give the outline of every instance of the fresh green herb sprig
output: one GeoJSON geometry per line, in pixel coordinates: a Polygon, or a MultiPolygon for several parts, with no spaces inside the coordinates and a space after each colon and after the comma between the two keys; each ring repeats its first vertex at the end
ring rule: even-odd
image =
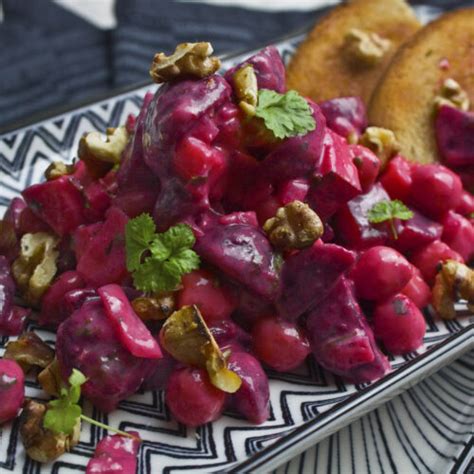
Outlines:
{"type": "Polygon", "coordinates": [[[398,236],[394,222],[394,219],[404,220],[408,220],[412,218],[414,214],[405,204],[398,200],[385,200],[377,203],[368,211],[368,219],[370,223],[379,223],[388,222],[394,239],[398,239],[398,236]]]}
{"type": "Polygon", "coordinates": [[[284,94],[280,94],[274,91],[266,89],[260,89],[258,92],[258,104],[255,111],[255,115],[263,120],[266,128],[273,132],[276,138],[282,139],[298,135],[302,135],[316,129],[316,123],[309,105],[307,101],[293,89],[284,94]]]}
{"type": "Polygon", "coordinates": [[[50,401],[44,417],[43,424],[45,428],[50,430],[57,434],[61,434],[72,435],[79,420],[83,420],[107,430],[131,438],[136,439],[136,437],[126,432],[111,427],[95,420],[83,414],[81,406],[78,404],[81,394],[81,387],[87,380],[84,374],[74,368],[68,380],[69,388],[62,387],[60,391],[60,395],[58,399],[50,401]]]}
{"type": "Polygon", "coordinates": [[[127,261],[127,268],[132,274],[135,287],[142,291],[149,292],[172,291],[178,286],[183,275],[199,268],[200,258],[192,249],[196,239],[190,227],[184,224],[178,224],[161,233],[156,233],[156,227],[151,216],[145,213],[127,222],[125,234],[127,261]]]}

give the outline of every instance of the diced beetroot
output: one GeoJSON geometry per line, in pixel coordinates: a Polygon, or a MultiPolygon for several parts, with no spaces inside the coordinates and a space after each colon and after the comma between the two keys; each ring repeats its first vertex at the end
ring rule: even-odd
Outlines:
{"type": "Polygon", "coordinates": [[[94,299],[85,302],[80,309],[76,311],[59,326],[56,343],[56,352],[63,380],[67,380],[73,368],[76,368],[85,374],[88,380],[81,388],[84,396],[90,400],[97,407],[105,412],[109,412],[115,409],[120,401],[125,399],[136,392],[153,367],[154,360],[136,357],[123,347],[110,320],[105,313],[102,302],[98,299],[94,299]]]}
{"type": "Polygon", "coordinates": [[[137,357],[152,359],[158,359],[162,357],[162,352],[157,342],[143,322],[134,311],[127,297],[120,286],[116,284],[109,284],[99,288],[98,293],[104,306],[106,314],[115,329],[119,339],[124,347],[133,355],[137,357]]]}
{"type": "Polygon", "coordinates": [[[87,167],[85,162],[79,159],[74,166],[74,171],[71,176],[76,183],[83,187],[87,186],[89,184],[96,179],[87,167]]]}
{"type": "Polygon", "coordinates": [[[364,252],[355,265],[351,275],[354,281],[357,294],[362,299],[379,301],[384,300],[393,295],[401,291],[408,283],[413,275],[412,265],[399,253],[395,250],[388,247],[380,246],[375,246],[364,252]]]}
{"type": "Polygon", "coordinates": [[[65,294],[73,290],[83,288],[85,285],[84,281],[80,275],[75,271],[67,271],[58,277],[49,288],[42,298],[41,311],[39,318],[39,322],[41,325],[52,326],[54,327],[58,325],[70,315],[67,305],[64,305],[64,298],[65,294]]]}
{"type": "Polygon", "coordinates": [[[17,257],[19,253],[20,247],[20,243],[16,233],[14,224],[11,221],[3,219],[4,220],[0,220],[0,254],[6,257],[9,262],[13,262],[17,257]]]}
{"type": "Polygon", "coordinates": [[[238,296],[238,306],[232,317],[238,324],[248,330],[249,330],[256,321],[268,315],[276,313],[272,304],[238,285],[236,288],[236,293],[238,296]]]}
{"type": "Polygon", "coordinates": [[[251,336],[239,326],[230,319],[227,319],[214,322],[209,328],[219,347],[223,348],[232,345],[238,345],[242,350],[246,351],[250,348],[251,342],[251,336]]]}
{"type": "Polygon", "coordinates": [[[46,232],[51,232],[51,227],[33,212],[33,210],[28,207],[23,210],[20,216],[20,220],[19,235],[23,235],[27,233],[46,232]]]}
{"type": "Polygon", "coordinates": [[[340,97],[328,100],[318,103],[326,119],[328,127],[341,136],[347,139],[349,135],[353,135],[357,138],[367,126],[367,118],[365,106],[362,100],[358,97],[340,97]]]}
{"type": "Polygon", "coordinates": [[[269,416],[269,385],[267,376],[259,362],[256,358],[249,354],[242,352],[235,352],[230,355],[228,362],[228,368],[238,374],[241,378],[242,384],[238,391],[231,396],[231,403],[239,413],[246,417],[250,421],[254,423],[260,424],[267,420],[269,416]]]}
{"type": "Polygon", "coordinates": [[[287,319],[294,320],[318,303],[326,296],[337,281],[351,266],[354,262],[355,258],[354,254],[342,247],[331,244],[322,244],[318,243],[288,258],[283,265],[281,277],[281,292],[277,304],[279,315],[287,319]]]}
{"type": "Polygon", "coordinates": [[[71,290],[64,294],[63,299],[63,305],[65,314],[69,315],[80,308],[87,299],[94,298],[99,298],[96,289],[92,288],[81,288],[77,289],[71,290]]]}
{"type": "Polygon", "coordinates": [[[205,370],[194,368],[182,368],[174,371],[169,378],[166,390],[166,403],[173,416],[181,423],[191,427],[195,427],[201,425],[214,421],[220,416],[223,410],[226,398],[226,394],[212,385],[205,370]]]}
{"type": "Polygon", "coordinates": [[[53,229],[60,237],[70,233],[80,225],[85,223],[86,219],[84,215],[84,200],[82,195],[78,188],[72,183],[70,178],[65,176],[39,184],[32,185],[24,190],[22,194],[30,209],[53,229]]]}
{"type": "Polygon", "coordinates": [[[308,179],[304,178],[295,179],[286,181],[281,184],[278,189],[277,194],[279,202],[283,206],[296,200],[305,201],[306,196],[308,192],[310,184],[308,179]]]}
{"type": "Polygon", "coordinates": [[[293,322],[270,316],[256,322],[252,329],[253,347],[255,353],[260,360],[275,370],[283,372],[293,370],[303,363],[310,351],[309,343],[306,337],[293,322]]]}
{"type": "Polygon", "coordinates": [[[322,236],[321,235],[321,240],[325,243],[329,243],[333,241],[335,238],[335,233],[331,225],[325,222],[324,227],[324,232],[322,236]]]}
{"type": "Polygon", "coordinates": [[[443,216],[446,212],[457,207],[461,199],[462,185],[460,178],[455,173],[443,166],[438,164],[424,165],[415,167],[412,172],[412,185],[409,198],[410,202],[419,210],[428,216],[436,219],[443,216]]]}
{"type": "Polygon", "coordinates": [[[474,195],[467,191],[463,191],[462,195],[461,196],[461,200],[459,204],[455,210],[458,214],[465,216],[473,215],[474,213],[474,195]]]}
{"type": "Polygon", "coordinates": [[[99,180],[91,183],[84,189],[83,194],[84,192],[85,204],[84,215],[89,222],[94,222],[103,220],[106,210],[110,207],[111,199],[103,183],[99,180]]]}
{"type": "Polygon", "coordinates": [[[404,354],[418,349],[422,344],[426,329],[424,317],[416,305],[406,296],[402,294],[397,294],[387,301],[378,305],[375,309],[374,314],[374,332],[376,337],[382,341],[387,350],[394,354],[404,354]]]}
{"type": "Polygon", "coordinates": [[[468,166],[461,168],[456,168],[456,172],[460,178],[463,184],[465,190],[469,191],[470,193],[474,194],[474,165],[470,166],[468,166]]]}
{"type": "Polygon", "coordinates": [[[282,93],[286,90],[286,86],[285,67],[278,51],[274,46],[268,46],[238,65],[228,70],[225,74],[225,79],[231,84],[233,84],[233,76],[236,71],[246,64],[250,64],[253,66],[257,79],[257,84],[259,89],[270,89],[282,93]]]}
{"type": "Polygon", "coordinates": [[[306,324],[309,339],[312,351],[317,362],[326,369],[355,383],[370,381],[380,378],[389,370],[390,365],[387,359],[376,346],[373,334],[355,298],[351,282],[344,278],[341,278],[324,300],[314,307],[307,317],[306,324]]]}
{"type": "Polygon", "coordinates": [[[218,222],[223,225],[240,224],[250,225],[258,228],[258,221],[255,212],[251,211],[245,212],[236,212],[229,214],[224,215],[219,218],[218,222]]]}
{"type": "MultiPolygon", "coordinates": [[[[91,237],[83,249],[78,256],[78,260],[77,271],[90,286],[97,287],[102,286],[108,283],[121,283],[127,275],[124,236],[125,228],[128,218],[122,211],[117,208],[111,207],[106,214],[106,219],[100,228],[99,232],[91,237]]],[[[98,230],[97,226],[92,230],[98,230]]]]}
{"type": "Polygon", "coordinates": [[[196,304],[200,310],[205,321],[209,324],[222,320],[230,318],[231,313],[235,310],[237,302],[231,292],[225,287],[209,272],[205,270],[196,270],[181,277],[183,287],[178,296],[178,307],[180,308],[184,306],[196,304]]]}
{"type": "Polygon", "coordinates": [[[432,287],[438,269],[438,265],[449,259],[464,263],[464,260],[461,255],[452,249],[446,244],[438,240],[436,240],[413,254],[410,261],[419,269],[425,281],[432,287]]]}
{"type": "Polygon", "coordinates": [[[383,224],[374,225],[369,222],[368,217],[368,212],[376,203],[389,200],[390,198],[380,183],[376,183],[368,193],[359,196],[353,199],[343,206],[336,215],[336,234],[348,247],[356,249],[365,249],[375,245],[384,245],[391,238],[391,234],[387,226],[383,224]]]}
{"type": "Polygon", "coordinates": [[[81,257],[84,253],[89,243],[94,237],[98,235],[101,230],[103,226],[103,222],[99,222],[94,224],[86,225],[82,225],[77,228],[72,235],[72,246],[75,253],[76,261],[79,261],[81,257]]]}
{"type": "Polygon", "coordinates": [[[75,253],[73,246],[72,234],[61,239],[57,247],[59,254],[56,262],[57,266],[57,270],[58,274],[65,273],[63,272],[75,270],[77,263],[75,253]]]}
{"type": "Polygon", "coordinates": [[[271,195],[269,198],[261,202],[257,205],[255,209],[259,225],[263,226],[266,221],[271,218],[275,216],[277,212],[281,205],[277,197],[271,195]]]}
{"type": "Polygon", "coordinates": [[[23,332],[27,320],[31,313],[31,309],[14,305],[8,315],[0,321],[0,335],[11,335],[9,336],[19,335],[23,332]]]}
{"type": "Polygon", "coordinates": [[[474,256],[474,227],[469,220],[453,211],[449,211],[444,217],[441,222],[443,226],[442,240],[452,249],[461,255],[465,262],[469,262],[474,256]]]}
{"type": "Polygon", "coordinates": [[[349,149],[354,163],[358,171],[359,179],[363,193],[367,192],[372,186],[374,184],[379,173],[381,163],[379,158],[369,149],[360,145],[349,145],[349,149]]]}
{"type": "Polygon", "coordinates": [[[474,164],[474,113],[465,111],[449,106],[442,106],[437,113],[435,124],[436,138],[439,152],[442,157],[445,164],[450,167],[465,166],[474,164]]]}
{"type": "Polygon", "coordinates": [[[0,398],[1,402],[0,407],[0,426],[4,423],[16,417],[23,404],[25,388],[24,385],[24,375],[23,371],[16,361],[5,359],[0,359],[0,398]]]}
{"type": "Polygon", "coordinates": [[[19,197],[14,197],[11,201],[4,215],[3,220],[10,222],[14,227],[15,231],[19,237],[21,236],[20,231],[20,223],[21,215],[27,207],[26,203],[23,199],[19,197]]]}
{"type": "Polygon", "coordinates": [[[402,252],[409,252],[420,248],[435,240],[439,240],[442,233],[442,226],[438,223],[424,216],[415,210],[413,211],[414,215],[410,220],[398,222],[399,228],[397,232],[398,238],[392,242],[393,246],[400,250],[402,252]]]}
{"type": "MultiPolygon", "coordinates": [[[[137,464],[137,454],[139,446],[139,439],[134,439],[119,435],[109,435],[98,442],[93,456],[89,461],[86,468],[86,474],[136,474],[137,464]]],[[[130,431],[128,432],[138,438],[138,432],[130,431]]]]}
{"type": "MultiPolygon", "coordinates": [[[[326,133],[325,120],[318,106],[308,99],[308,103],[312,109],[314,119],[316,123],[316,129],[305,134],[288,138],[280,142],[262,163],[261,172],[271,183],[276,183],[292,179],[309,177],[318,163],[320,159],[323,148],[323,142],[326,142],[326,133]]],[[[334,163],[327,164],[327,172],[334,171],[334,163]]],[[[336,172],[340,172],[341,165],[336,172]]],[[[338,138],[342,144],[342,138],[338,138]]],[[[356,170],[354,169],[355,174],[357,178],[356,170]]],[[[342,156],[337,159],[342,160],[342,156]]],[[[343,177],[347,177],[346,173],[343,177]]]]}
{"type": "Polygon", "coordinates": [[[414,266],[414,273],[412,277],[408,283],[401,291],[401,293],[408,297],[417,307],[421,309],[425,307],[430,303],[431,299],[431,291],[429,287],[423,278],[422,279],[421,272],[414,266]]]}
{"type": "Polygon", "coordinates": [[[318,214],[324,220],[330,217],[343,205],[362,192],[357,169],[353,162],[352,156],[349,148],[342,138],[330,130],[326,130],[320,164],[316,167],[315,174],[315,178],[309,190],[307,198],[310,205],[318,214]]]}
{"type": "Polygon", "coordinates": [[[275,256],[268,240],[262,231],[253,226],[244,224],[226,225],[217,224],[205,230],[203,235],[197,238],[195,249],[202,258],[219,269],[227,276],[240,283],[253,292],[270,301],[274,300],[278,293],[279,287],[279,278],[278,271],[275,266],[275,256]]]}
{"type": "Polygon", "coordinates": [[[150,189],[141,189],[133,190],[120,191],[113,199],[112,205],[122,210],[128,217],[133,218],[143,213],[152,213],[157,197],[157,192],[150,189]]]}
{"type": "Polygon", "coordinates": [[[398,199],[405,202],[409,196],[412,183],[412,169],[415,166],[400,155],[398,155],[391,159],[386,168],[385,172],[381,176],[380,181],[387,192],[392,199],[398,199]]]}
{"type": "Polygon", "coordinates": [[[164,356],[160,359],[153,359],[153,366],[150,372],[147,376],[142,385],[142,390],[163,390],[165,389],[170,376],[179,364],[171,355],[164,350],[162,350],[164,356]]]}

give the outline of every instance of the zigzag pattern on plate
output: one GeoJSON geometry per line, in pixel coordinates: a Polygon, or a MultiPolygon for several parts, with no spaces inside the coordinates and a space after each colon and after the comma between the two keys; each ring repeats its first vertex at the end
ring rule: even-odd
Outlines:
{"type": "MultiPolygon", "coordinates": [[[[252,425],[234,413],[228,413],[216,422],[196,429],[188,429],[173,420],[167,410],[162,392],[149,392],[137,394],[121,404],[118,410],[110,415],[99,414],[87,401],[84,405],[85,413],[118,428],[138,430],[144,440],[139,453],[139,473],[187,471],[211,472],[225,470],[252,457],[280,439],[289,439],[293,430],[312,420],[321,419],[328,410],[342,408],[345,401],[367,393],[371,388],[370,384],[350,385],[327,373],[311,361],[298,371],[288,374],[270,372],[271,386],[271,417],[265,424],[258,426],[252,425]]],[[[124,122],[127,114],[138,111],[140,100],[148,88],[144,88],[39,124],[33,127],[0,137],[0,216],[9,202],[31,183],[40,181],[44,170],[49,162],[58,159],[72,162],[79,139],[85,131],[101,130],[124,122]]],[[[101,429],[84,425],[80,443],[73,451],[51,465],[42,466],[26,458],[18,433],[18,420],[3,428],[0,444],[0,470],[29,473],[64,473],[83,470],[97,443],[106,433],[101,429]]],[[[469,326],[468,318],[446,323],[436,322],[427,314],[428,329],[424,347],[416,353],[391,359],[394,369],[402,369],[419,355],[469,326]]],[[[288,58],[301,35],[278,45],[284,57],[288,58]]],[[[28,381],[27,396],[41,398],[42,394],[35,383],[28,381]]],[[[41,337],[53,342],[54,334],[39,330],[41,337]]],[[[248,54],[228,60],[225,67],[235,63],[248,54]]],[[[0,355],[8,339],[3,338],[0,342],[0,355]]]]}

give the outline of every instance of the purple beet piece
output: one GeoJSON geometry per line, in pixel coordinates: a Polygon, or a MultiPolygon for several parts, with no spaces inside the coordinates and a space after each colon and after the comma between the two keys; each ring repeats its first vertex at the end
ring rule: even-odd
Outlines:
{"type": "Polygon", "coordinates": [[[152,367],[150,372],[145,379],[141,387],[145,390],[165,390],[169,377],[176,367],[177,367],[178,363],[169,353],[162,349],[163,357],[160,359],[156,359],[152,360],[152,367]]]}
{"type": "Polygon", "coordinates": [[[253,56],[234,67],[228,70],[224,76],[227,81],[231,84],[233,84],[233,74],[244,65],[250,64],[253,66],[257,79],[257,84],[259,89],[270,89],[280,93],[284,93],[286,89],[286,84],[285,67],[278,51],[274,46],[268,46],[253,56]]]}
{"type": "Polygon", "coordinates": [[[238,391],[231,396],[231,404],[236,410],[250,421],[254,423],[260,424],[267,420],[270,414],[269,407],[269,384],[267,376],[258,360],[250,354],[243,352],[235,352],[230,355],[228,362],[228,368],[237,373],[241,378],[242,384],[238,391]]]}
{"type": "Polygon", "coordinates": [[[326,126],[325,119],[318,106],[313,102],[307,99],[313,112],[313,117],[316,123],[316,129],[305,134],[292,137],[286,139],[277,145],[275,149],[265,158],[261,165],[261,172],[264,177],[270,181],[279,183],[293,179],[307,177],[311,175],[321,156],[325,139],[325,134],[326,126]]]}
{"type": "Polygon", "coordinates": [[[393,241],[393,246],[402,252],[407,252],[412,251],[427,245],[435,240],[440,240],[443,229],[443,226],[436,222],[426,217],[415,210],[413,210],[413,218],[399,223],[398,238],[393,241]]]}
{"type": "Polygon", "coordinates": [[[218,222],[223,225],[240,224],[250,225],[258,228],[258,220],[255,211],[247,211],[245,212],[235,212],[228,214],[224,215],[219,218],[218,222]]]}
{"type": "Polygon", "coordinates": [[[83,193],[85,200],[85,205],[84,214],[88,222],[95,222],[103,220],[105,213],[111,204],[111,198],[104,183],[99,180],[89,184],[84,188],[83,193]]]}
{"type": "Polygon", "coordinates": [[[22,213],[27,206],[24,200],[19,197],[14,197],[10,203],[4,216],[4,220],[12,223],[16,232],[19,237],[20,235],[21,221],[21,217],[22,213]]]}
{"type": "Polygon", "coordinates": [[[345,138],[352,134],[359,136],[367,126],[367,118],[365,106],[360,97],[340,97],[321,102],[318,104],[326,119],[327,126],[336,133],[345,138]]]}
{"type": "Polygon", "coordinates": [[[221,348],[236,343],[245,350],[249,349],[251,345],[251,336],[239,326],[231,320],[222,320],[215,323],[211,326],[209,328],[217,343],[221,348]]]}
{"type": "Polygon", "coordinates": [[[268,240],[263,232],[252,225],[244,224],[223,225],[217,224],[205,229],[203,235],[198,237],[195,246],[196,252],[206,261],[216,267],[226,275],[252,292],[270,301],[276,298],[279,288],[279,275],[276,266],[275,255],[268,240]]]}
{"type": "Polygon", "coordinates": [[[86,300],[93,298],[99,298],[96,289],[92,288],[80,288],[71,290],[64,294],[63,299],[64,312],[69,315],[80,308],[86,300]]]}
{"type": "Polygon", "coordinates": [[[474,112],[466,112],[450,106],[442,106],[439,110],[436,118],[435,127],[436,138],[439,152],[445,164],[451,167],[462,167],[470,165],[474,165],[474,112]]]}
{"type": "Polygon", "coordinates": [[[315,177],[307,195],[307,201],[323,220],[325,220],[332,216],[340,207],[362,192],[357,169],[353,162],[352,156],[349,148],[344,140],[331,130],[327,129],[324,137],[324,141],[321,158],[315,170],[315,177]]]}
{"type": "Polygon", "coordinates": [[[333,288],[326,298],[311,310],[306,321],[307,332],[313,354],[317,362],[326,369],[354,383],[360,383],[375,380],[384,375],[390,368],[389,362],[376,345],[373,334],[354,295],[353,283],[342,277],[333,288]]]}
{"type": "Polygon", "coordinates": [[[60,325],[57,333],[56,352],[63,379],[66,380],[74,367],[85,374],[88,380],[82,387],[82,393],[97,407],[105,412],[109,412],[115,409],[120,401],[125,399],[137,391],[145,378],[153,367],[152,361],[134,356],[122,345],[111,322],[106,315],[101,300],[89,300],[60,325]]]}
{"type": "MultiPolygon", "coordinates": [[[[336,234],[346,246],[355,249],[365,249],[377,245],[385,245],[392,237],[389,227],[385,224],[371,224],[368,219],[368,212],[377,202],[390,200],[389,196],[381,184],[377,183],[372,187],[370,191],[351,200],[338,211],[335,221],[336,225],[336,234]]],[[[399,222],[396,223],[397,232],[400,228],[399,222]]]]}
{"type": "Polygon", "coordinates": [[[47,326],[56,327],[70,315],[69,306],[64,304],[64,296],[70,291],[83,288],[86,285],[84,281],[77,271],[67,271],[59,276],[53,283],[42,298],[41,312],[39,318],[39,324],[47,326]]]}
{"type": "Polygon", "coordinates": [[[355,260],[354,254],[346,249],[337,245],[316,242],[313,246],[303,250],[298,253],[287,258],[282,268],[281,281],[281,293],[277,303],[277,308],[280,315],[285,318],[294,320],[320,302],[328,293],[338,280],[351,266],[355,260]]]}

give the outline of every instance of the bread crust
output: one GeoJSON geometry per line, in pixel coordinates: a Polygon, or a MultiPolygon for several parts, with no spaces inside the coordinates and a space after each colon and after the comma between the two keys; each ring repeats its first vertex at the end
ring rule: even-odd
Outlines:
{"type": "Polygon", "coordinates": [[[288,88],[295,89],[302,94],[318,101],[344,96],[360,96],[367,104],[376,85],[399,46],[417,31],[421,26],[414,13],[404,0],[354,0],[348,3],[337,6],[318,22],[308,36],[298,48],[287,69],[287,80],[288,88]],[[371,67],[357,65],[347,59],[343,51],[345,36],[352,28],[373,32],[391,41],[390,49],[378,64],[371,67]]]}
{"type": "Polygon", "coordinates": [[[471,102],[471,110],[474,103],[474,7],[454,11],[444,15],[423,28],[398,51],[374,93],[369,108],[369,120],[371,124],[388,128],[394,131],[401,146],[401,153],[409,159],[421,163],[430,163],[440,161],[435,139],[434,124],[435,109],[434,99],[445,79],[454,78],[468,94],[471,102]]]}

